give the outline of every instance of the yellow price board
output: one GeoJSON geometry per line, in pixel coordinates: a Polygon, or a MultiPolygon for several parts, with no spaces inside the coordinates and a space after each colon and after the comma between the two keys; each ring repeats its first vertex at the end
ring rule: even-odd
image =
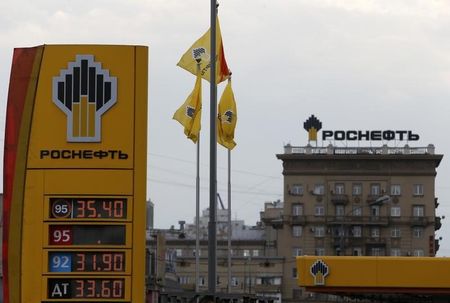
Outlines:
{"type": "Polygon", "coordinates": [[[6,250],[4,267],[5,303],[34,302],[145,302],[145,258],[147,114],[148,48],[143,46],[69,45],[45,45],[36,47],[15,49],[11,74],[5,139],[4,242],[6,250]]]}

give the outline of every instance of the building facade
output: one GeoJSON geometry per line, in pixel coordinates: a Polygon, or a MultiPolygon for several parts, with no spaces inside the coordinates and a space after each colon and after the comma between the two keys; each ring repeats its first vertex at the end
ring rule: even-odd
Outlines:
{"type": "MultiPolygon", "coordinates": [[[[266,302],[281,303],[281,293],[284,259],[276,254],[276,242],[272,240],[262,224],[251,226],[245,225],[243,220],[231,220],[231,247],[228,246],[228,209],[218,209],[217,218],[217,272],[216,289],[218,293],[224,294],[228,293],[252,296],[266,302]],[[231,256],[231,266],[229,272],[228,261],[229,252],[231,256]]],[[[208,236],[208,228],[209,209],[202,212],[199,222],[199,236],[198,286],[196,283],[196,228],[194,224],[187,224],[183,221],[179,221],[179,228],[172,227],[167,230],[154,230],[149,234],[148,245],[151,255],[160,257],[152,258],[154,282],[148,287],[162,293],[166,292],[175,293],[193,293],[196,289],[203,293],[208,291],[208,236]],[[160,268],[164,268],[165,276],[161,277],[161,273],[160,268]],[[158,248],[163,251],[158,253],[158,248]]]]}
{"type": "Polygon", "coordinates": [[[438,244],[435,238],[435,230],[440,227],[440,219],[435,216],[437,201],[435,194],[435,182],[436,170],[443,155],[435,155],[433,145],[423,148],[390,148],[386,146],[378,148],[339,148],[331,146],[321,148],[309,146],[303,147],[295,147],[287,145],[283,154],[278,154],[277,158],[282,160],[284,180],[284,202],[282,208],[266,205],[262,219],[265,225],[276,232],[278,255],[285,258],[283,271],[282,296],[284,301],[294,301],[306,296],[297,285],[297,276],[294,259],[300,255],[434,256],[437,250],[438,244]]]}

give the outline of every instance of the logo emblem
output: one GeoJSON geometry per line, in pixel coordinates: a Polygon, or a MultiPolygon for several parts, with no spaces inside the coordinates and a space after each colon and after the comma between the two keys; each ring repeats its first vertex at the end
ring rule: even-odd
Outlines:
{"type": "Polygon", "coordinates": [[[311,265],[310,272],[313,277],[314,277],[314,285],[325,285],[325,278],[329,273],[329,269],[326,263],[323,261],[319,259],[311,265]]]}
{"type": "Polygon", "coordinates": [[[232,110],[228,110],[222,115],[222,119],[220,119],[221,121],[225,123],[230,124],[233,122],[234,114],[232,110]]]}
{"type": "Polygon", "coordinates": [[[53,77],[53,102],[67,115],[67,142],[101,142],[101,116],[116,103],[117,91],[117,78],[109,75],[109,70],[103,69],[100,62],[94,62],[94,55],[77,55],[75,62],[68,62],[68,69],[63,69],[58,77],[53,77]]]}
{"type": "Polygon", "coordinates": [[[308,131],[308,140],[311,141],[317,141],[317,132],[322,128],[322,124],[314,115],[310,115],[312,116],[306,121],[305,121],[303,125],[305,130],[308,131]]]}
{"type": "Polygon", "coordinates": [[[192,50],[192,57],[199,63],[203,60],[204,62],[208,62],[210,59],[210,57],[208,53],[207,52],[205,47],[197,47],[192,50]]]}

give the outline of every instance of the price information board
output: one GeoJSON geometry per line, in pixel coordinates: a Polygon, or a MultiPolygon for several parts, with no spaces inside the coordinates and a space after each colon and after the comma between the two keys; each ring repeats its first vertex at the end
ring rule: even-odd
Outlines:
{"type": "Polygon", "coordinates": [[[6,123],[4,171],[4,265],[3,270],[4,302],[67,303],[145,303],[146,192],[148,48],[144,46],[116,45],[44,45],[35,47],[15,49],[11,73],[6,123]]]}
{"type": "Polygon", "coordinates": [[[127,214],[133,210],[132,197],[120,196],[97,197],[87,196],[72,197],[68,196],[49,196],[45,198],[46,204],[46,213],[44,225],[48,238],[45,244],[44,260],[43,264],[47,264],[46,271],[47,299],[120,300],[130,300],[129,287],[129,278],[132,262],[131,257],[131,217],[127,214]]]}

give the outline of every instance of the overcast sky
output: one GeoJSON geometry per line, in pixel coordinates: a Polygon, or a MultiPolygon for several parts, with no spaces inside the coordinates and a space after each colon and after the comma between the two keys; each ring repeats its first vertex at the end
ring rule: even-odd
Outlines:
{"type": "MultiPolygon", "coordinates": [[[[219,10],[226,57],[233,74],[233,87],[238,106],[237,147],[232,151],[233,216],[245,220],[247,224],[256,224],[265,201],[282,199],[282,167],[275,155],[282,152],[285,143],[298,146],[307,144],[307,135],[302,126],[304,120],[312,114],[318,116],[326,129],[410,129],[422,136],[419,142],[408,144],[415,146],[435,145],[437,153],[446,155],[438,169],[436,191],[440,204],[436,214],[448,216],[437,236],[442,236],[440,255],[450,256],[450,166],[450,148],[450,1],[426,0],[257,0],[221,0],[219,10]]],[[[177,224],[178,220],[192,222],[195,214],[195,145],[185,138],[181,126],[170,118],[193,88],[195,78],[175,65],[180,57],[194,41],[209,28],[209,0],[96,0],[84,1],[50,0],[29,1],[19,0],[1,0],[0,5],[0,129],[2,143],[9,76],[13,48],[49,44],[131,44],[148,45],[150,49],[149,86],[148,196],[155,204],[155,226],[164,228],[177,224]]],[[[201,138],[201,208],[209,206],[208,178],[209,174],[209,127],[208,84],[204,82],[203,130],[201,138]]],[[[226,202],[226,151],[218,146],[218,191],[226,202]]],[[[406,142],[391,142],[390,146],[403,146],[406,142]]],[[[376,141],[365,145],[380,146],[376,141]]],[[[217,88],[220,95],[224,85],[217,88]]]]}

